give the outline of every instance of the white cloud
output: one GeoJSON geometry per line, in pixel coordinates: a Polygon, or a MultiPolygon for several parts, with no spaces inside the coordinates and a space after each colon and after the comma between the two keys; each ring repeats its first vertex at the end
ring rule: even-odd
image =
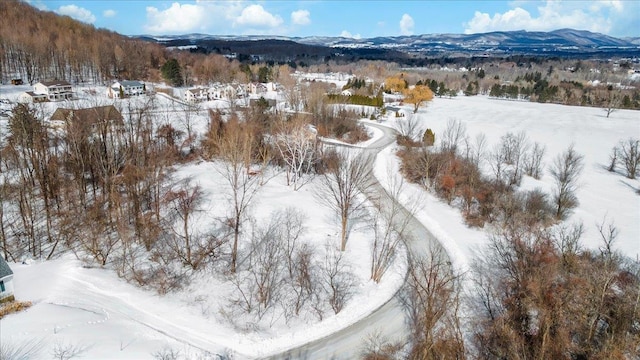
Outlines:
{"type": "Polygon", "coordinates": [[[261,5],[254,4],[248,6],[242,10],[240,16],[236,18],[234,25],[238,25],[242,26],[264,28],[273,28],[277,27],[281,25],[283,21],[281,17],[276,15],[275,16],[270,13],[264,9],[261,5]]]}
{"type": "Polygon", "coordinates": [[[400,26],[400,34],[403,35],[412,35],[413,33],[414,26],[414,22],[413,18],[409,15],[405,13],[402,17],[399,24],[400,26]]]}
{"type": "Polygon", "coordinates": [[[55,12],[61,15],[66,15],[79,21],[87,23],[92,24],[96,21],[96,17],[88,10],[77,6],[78,5],[65,5],[58,8],[55,12]]]}
{"type": "Polygon", "coordinates": [[[103,12],[103,16],[109,18],[116,16],[117,12],[115,10],[109,9],[110,10],[106,10],[103,12]]]}
{"type": "Polygon", "coordinates": [[[149,32],[158,34],[177,33],[183,33],[195,30],[200,29],[204,26],[206,18],[206,11],[201,5],[181,4],[174,2],[168,9],[160,10],[155,7],[147,7],[146,9],[148,24],[144,27],[149,32]]]}
{"type": "Polygon", "coordinates": [[[492,16],[487,13],[476,11],[473,18],[468,22],[464,24],[465,33],[474,33],[496,31],[523,30],[536,31],[547,31],[564,28],[571,28],[604,33],[609,33],[616,26],[617,18],[624,17],[625,6],[631,4],[616,0],[566,1],[554,0],[547,0],[540,6],[527,10],[526,8],[532,3],[521,1],[511,3],[512,9],[502,13],[497,13],[492,16]]]}
{"type": "Polygon", "coordinates": [[[307,25],[311,23],[310,14],[310,12],[306,10],[298,10],[291,13],[291,20],[293,24],[298,25],[307,25]]]}
{"type": "Polygon", "coordinates": [[[359,34],[352,34],[348,31],[347,30],[343,30],[340,34],[340,37],[349,38],[357,39],[361,39],[361,35],[359,34]]]}

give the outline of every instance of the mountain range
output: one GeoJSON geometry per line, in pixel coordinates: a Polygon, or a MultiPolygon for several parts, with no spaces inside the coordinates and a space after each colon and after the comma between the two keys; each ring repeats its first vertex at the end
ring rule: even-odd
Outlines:
{"type": "MultiPolygon", "coordinates": [[[[378,55],[392,52],[396,56],[401,53],[409,57],[472,56],[526,55],[592,58],[614,56],[640,58],[640,37],[628,38],[618,38],[582,30],[562,29],[548,32],[516,31],[502,31],[473,34],[431,34],[366,38],[361,39],[355,38],[314,36],[307,37],[263,36],[222,36],[199,34],[160,36],[145,35],[137,37],[169,46],[191,46],[200,47],[208,52],[229,53],[244,53],[251,48],[252,43],[263,48],[266,42],[292,43],[320,48],[329,48],[327,53],[338,54],[345,51],[351,53],[363,50],[374,50],[378,55]]],[[[254,51],[250,54],[262,54],[254,51]]]]}

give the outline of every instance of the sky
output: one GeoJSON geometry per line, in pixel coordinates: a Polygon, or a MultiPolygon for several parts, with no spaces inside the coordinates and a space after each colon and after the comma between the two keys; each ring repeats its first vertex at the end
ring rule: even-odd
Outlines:
{"type": "Polygon", "coordinates": [[[363,1],[315,0],[288,1],[204,0],[146,1],[126,0],[24,0],[39,8],[68,16],[100,28],[104,28],[126,35],[167,35],[197,33],[217,35],[278,35],[295,37],[316,36],[340,36],[357,38],[446,33],[476,33],[513,30],[548,31],[565,28],[593,31],[617,37],[640,37],[640,0],[548,0],[542,1],[524,0],[502,1],[458,0],[424,0],[402,1],[380,0],[363,1]]]}

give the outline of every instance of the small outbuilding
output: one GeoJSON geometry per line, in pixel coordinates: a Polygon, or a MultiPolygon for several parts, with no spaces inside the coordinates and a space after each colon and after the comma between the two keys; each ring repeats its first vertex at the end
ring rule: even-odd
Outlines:
{"type": "Polygon", "coordinates": [[[9,302],[15,300],[14,294],[13,279],[13,272],[6,261],[0,255],[0,303],[9,302]]]}

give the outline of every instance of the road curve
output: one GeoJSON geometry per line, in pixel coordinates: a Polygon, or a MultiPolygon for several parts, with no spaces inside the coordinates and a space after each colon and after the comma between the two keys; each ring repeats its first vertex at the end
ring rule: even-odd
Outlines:
{"type": "MultiPolygon", "coordinates": [[[[390,340],[405,338],[408,334],[403,307],[396,295],[369,315],[351,325],[325,337],[311,341],[301,346],[290,349],[285,352],[273,355],[267,358],[272,360],[287,359],[305,359],[309,360],[320,359],[353,359],[359,357],[368,337],[374,334],[378,334],[390,340]]],[[[408,228],[410,235],[410,240],[406,241],[407,250],[410,257],[426,256],[430,250],[441,246],[433,234],[408,211],[404,207],[400,206],[405,219],[410,216],[408,228]]],[[[365,124],[383,131],[384,136],[363,149],[374,157],[383,149],[395,142],[397,132],[391,128],[373,123],[368,122],[365,124]]],[[[391,197],[375,177],[372,172],[373,189],[366,197],[378,199],[386,207],[394,201],[398,207],[397,200],[391,197]]],[[[442,254],[447,254],[443,250],[442,254]]]]}

